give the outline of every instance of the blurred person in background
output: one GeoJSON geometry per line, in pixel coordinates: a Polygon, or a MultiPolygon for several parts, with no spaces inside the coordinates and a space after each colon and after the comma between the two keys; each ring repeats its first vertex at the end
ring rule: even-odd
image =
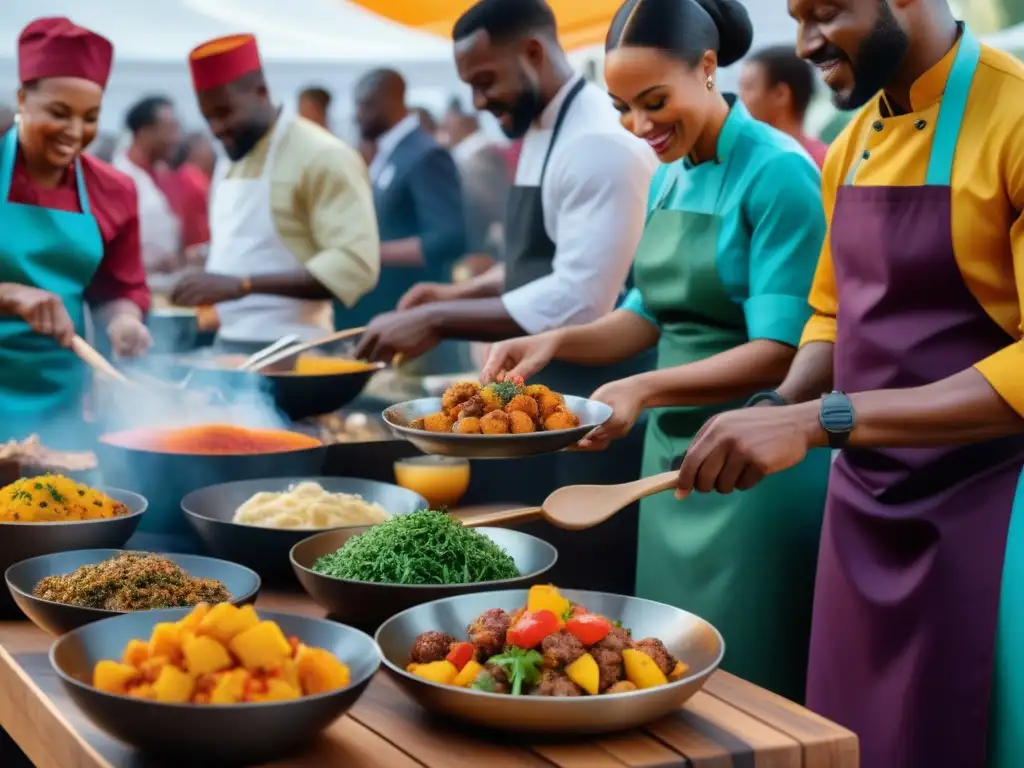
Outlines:
{"type": "Polygon", "coordinates": [[[332,97],[329,91],[319,86],[312,86],[300,91],[298,102],[298,112],[300,116],[320,126],[326,130],[330,130],[329,116],[332,97]]]}
{"type": "Polygon", "coordinates": [[[207,190],[213,177],[217,160],[217,153],[210,135],[205,130],[188,133],[179,147],[178,154],[174,163],[175,167],[187,169],[200,175],[205,179],[207,190]]]}
{"type": "Polygon", "coordinates": [[[439,126],[437,121],[431,111],[424,107],[413,107],[410,111],[418,116],[421,129],[430,135],[436,138],[439,126]]]}
{"type": "Polygon", "coordinates": [[[350,307],[376,283],[380,262],[379,241],[366,169],[355,151],[339,139],[271,100],[254,35],[244,34],[209,41],[193,50],[188,60],[200,110],[228,157],[218,165],[210,208],[211,239],[205,272],[186,275],[172,291],[173,303],[184,306],[215,305],[220,325],[217,342],[221,348],[246,352],[293,333],[306,341],[326,336],[334,330],[332,298],[350,307]]]}
{"type": "Polygon", "coordinates": [[[91,308],[94,327],[105,330],[115,354],[131,357],[145,352],[152,340],[142,321],[150,300],[140,253],[137,195],[131,178],[81,151],[96,135],[101,103],[114,55],[110,41],[64,18],[38,18],[24,28],[18,39],[18,123],[4,135],[0,147],[0,357],[0,439],[22,439],[35,432],[51,447],[82,449],[82,399],[88,387],[89,371],[70,348],[75,335],[86,335],[86,307],[91,308]]]}
{"type": "Polygon", "coordinates": [[[806,114],[814,96],[816,75],[811,64],[800,58],[791,46],[777,46],[758,51],[744,61],[739,83],[739,95],[752,116],[797,140],[812,157],[819,168],[823,167],[828,146],[824,143],[804,132],[806,114]]]}
{"type": "Polygon", "coordinates": [[[139,218],[142,256],[150,289],[156,296],[165,297],[184,272],[185,266],[182,212],[173,199],[178,192],[171,163],[181,137],[181,129],[171,101],[164,96],[149,96],[137,102],[127,112],[125,123],[131,138],[131,145],[114,153],[113,166],[133,178],[138,194],[139,218]]]}
{"type": "Polygon", "coordinates": [[[376,155],[377,149],[376,144],[374,141],[363,138],[361,138],[358,143],[358,152],[368,167],[372,164],[373,160],[376,155]]]}
{"type": "Polygon", "coordinates": [[[96,137],[84,150],[84,152],[107,163],[112,163],[115,155],[120,145],[121,141],[117,134],[109,133],[100,133],[96,137]]]}
{"type": "Polygon", "coordinates": [[[487,253],[493,256],[500,256],[503,239],[503,223],[512,177],[508,172],[502,146],[487,136],[481,129],[478,115],[463,112],[456,101],[447,111],[442,121],[438,136],[441,143],[448,147],[459,169],[463,185],[467,220],[467,250],[474,254],[487,253]]]}
{"type": "Polygon", "coordinates": [[[381,276],[378,286],[345,315],[344,327],[366,325],[377,315],[394,310],[403,294],[421,280],[448,282],[452,265],[465,253],[466,236],[462,189],[458,171],[450,154],[422,126],[420,115],[408,108],[405,101],[406,86],[401,74],[389,69],[380,69],[367,73],[356,86],[356,118],[362,140],[374,143],[376,150],[369,168],[381,241],[381,276]]]}
{"type": "Polygon", "coordinates": [[[0,105],[0,135],[5,134],[15,124],[15,112],[9,107],[5,105],[0,105]]]}

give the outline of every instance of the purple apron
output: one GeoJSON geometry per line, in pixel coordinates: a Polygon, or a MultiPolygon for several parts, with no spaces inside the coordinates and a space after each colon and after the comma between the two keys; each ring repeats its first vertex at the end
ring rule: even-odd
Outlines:
{"type": "MultiPolygon", "coordinates": [[[[1024,457],[1024,442],[1015,438],[966,447],[885,450],[845,449],[838,458],[831,474],[820,552],[812,629],[807,701],[810,708],[855,731],[861,740],[862,765],[871,768],[983,768],[986,760],[989,708],[1007,531],[1024,457]]],[[[980,54],[979,42],[965,29],[940,108],[925,187],[854,187],[855,166],[837,196],[830,239],[839,294],[838,334],[835,347],[835,385],[846,392],[923,386],[962,371],[1015,341],[989,317],[965,285],[954,256],[951,229],[951,167],[969,92],[980,54]]]]}

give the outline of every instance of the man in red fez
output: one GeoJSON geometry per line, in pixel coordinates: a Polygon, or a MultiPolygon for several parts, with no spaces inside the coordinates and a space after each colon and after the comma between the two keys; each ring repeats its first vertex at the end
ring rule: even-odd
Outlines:
{"type": "Polygon", "coordinates": [[[205,272],[185,276],[172,291],[172,300],[181,306],[215,305],[220,323],[218,345],[243,352],[292,334],[309,341],[334,331],[332,298],[350,307],[376,283],[380,269],[379,239],[365,164],[353,149],[312,122],[274,105],[267,86],[254,36],[235,35],[207,42],[191,52],[190,67],[200,109],[231,162],[218,163],[210,204],[211,241],[205,272]]]}
{"type": "Polygon", "coordinates": [[[128,356],[142,354],[152,341],[142,321],[150,300],[141,259],[136,189],[129,177],[81,151],[96,137],[102,97],[112,64],[113,48],[108,40],[63,18],[41,18],[29,23],[18,40],[19,91],[18,104],[19,122],[3,135],[0,146],[0,322],[0,441],[39,432],[46,443],[70,446],[81,436],[81,402],[89,380],[87,371],[70,348],[74,338],[86,334],[86,310],[91,308],[94,325],[104,331],[117,355],[128,356]]]}

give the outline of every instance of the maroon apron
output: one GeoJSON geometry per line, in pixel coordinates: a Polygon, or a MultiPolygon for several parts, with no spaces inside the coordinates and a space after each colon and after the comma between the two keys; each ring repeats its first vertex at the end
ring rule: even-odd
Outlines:
{"type": "MultiPolygon", "coordinates": [[[[844,448],[833,468],[823,528],[812,627],[807,706],[858,733],[865,768],[984,768],[1003,561],[1013,500],[1024,460],[1024,442],[1015,438],[966,447],[888,450],[844,448]]],[[[854,187],[855,165],[836,199],[830,240],[839,292],[838,333],[835,348],[835,385],[846,392],[923,386],[960,372],[1015,341],[986,314],[966,287],[955,259],[951,231],[951,169],[961,123],[981,49],[966,28],[941,103],[925,187],[854,187]]]]}

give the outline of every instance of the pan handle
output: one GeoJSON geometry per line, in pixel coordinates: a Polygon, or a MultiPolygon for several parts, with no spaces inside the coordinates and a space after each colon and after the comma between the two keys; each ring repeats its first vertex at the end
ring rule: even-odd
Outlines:
{"type": "Polygon", "coordinates": [[[543,512],[542,507],[527,507],[496,512],[491,512],[464,518],[460,520],[465,527],[471,527],[494,526],[530,520],[542,516],[543,512]]]}

